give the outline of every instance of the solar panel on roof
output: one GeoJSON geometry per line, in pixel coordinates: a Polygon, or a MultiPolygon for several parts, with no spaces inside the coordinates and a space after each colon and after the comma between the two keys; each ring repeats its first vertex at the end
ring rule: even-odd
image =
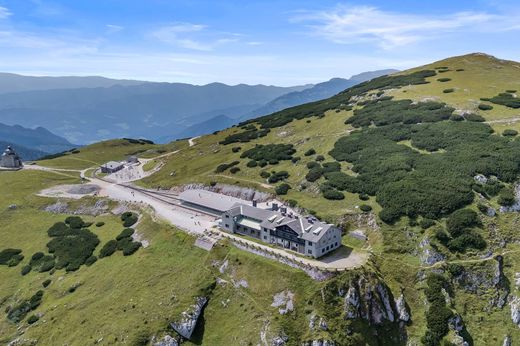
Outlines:
{"type": "Polygon", "coordinates": [[[321,227],[319,227],[313,231],[313,234],[318,235],[319,235],[319,234],[322,230],[323,228],[321,227]]]}

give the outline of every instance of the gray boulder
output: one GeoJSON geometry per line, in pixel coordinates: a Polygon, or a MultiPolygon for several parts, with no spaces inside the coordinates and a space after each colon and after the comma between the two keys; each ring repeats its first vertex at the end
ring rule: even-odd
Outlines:
{"type": "Polygon", "coordinates": [[[208,301],[206,297],[198,297],[195,304],[193,305],[187,310],[182,313],[182,318],[177,322],[173,322],[169,325],[181,336],[186,339],[190,339],[195,329],[200,316],[207,302],[208,301]]]}

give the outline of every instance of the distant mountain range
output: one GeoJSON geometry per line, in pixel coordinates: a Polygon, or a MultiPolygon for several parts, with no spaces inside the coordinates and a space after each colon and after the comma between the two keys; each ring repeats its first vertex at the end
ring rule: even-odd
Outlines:
{"type": "Polygon", "coordinates": [[[283,109],[323,99],[328,98],[344,90],[362,82],[381,76],[398,72],[398,70],[390,69],[381,70],[366,72],[355,75],[348,79],[338,78],[334,78],[325,82],[317,84],[314,86],[305,90],[292,92],[281,96],[271,101],[262,107],[257,109],[246,117],[251,118],[258,116],[270,114],[283,109]]]}
{"type": "Polygon", "coordinates": [[[15,149],[24,160],[33,160],[51,153],[56,153],[72,149],[75,146],[65,139],[52,133],[43,127],[39,127],[35,129],[25,128],[19,125],[10,126],[0,123],[0,151],[3,151],[9,145],[13,146],[15,149]]]}
{"type": "Polygon", "coordinates": [[[7,93],[30,91],[41,90],[60,89],[89,88],[106,87],[110,87],[116,85],[128,86],[144,84],[149,82],[132,80],[119,80],[96,76],[88,77],[77,77],[73,76],[59,77],[51,77],[45,76],[43,77],[27,76],[9,73],[0,73],[0,94],[7,93]]]}
{"type": "MultiPolygon", "coordinates": [[[[132,137],[164,141],[212,132],[232,125],[240,121],[260,115],[268,114],[281,109],[329,97],[350,86],[396,70],[383,70],[360,74],[349,79],[336,78],[324,83],[290,87],[242,84],[233,86],[220,83],[213,83],[201,86],[179,83],[162,83],[126,80],[117,80],[100,77],[34,77],[0,73],[0,118],[2,123],[30,128],[41,126],[67,139],[67,143],[57,143],[58,147],[78,143],[84,144],[111,138],[132,137]]],[[[27,146],[48,152],[56,152],[57,147],[35,147],[27,146]]],[[[56,145],[51,142],[38,145],[56,145]]]]}
{"type": "Polygon", "coordinates": [[[173,139],[180,138],[184,138],[209,133],[226,128],[239,122],[259,116],[273,113],[280,110],[299,105],[328,98],[348,88],[365,81],[384,75],[398,72],[398,70],[390,69],[385,70],[371,71],[355,75],[348,79],[338,78],[334,78],[330,80],[300,91],[293,91],[276,98],[262,106],[237,118],[231,118],[223,114],[221,114],[197,124],[191,126],[180,131],[158,139],[161,142],[166,142],[173,139]]]}

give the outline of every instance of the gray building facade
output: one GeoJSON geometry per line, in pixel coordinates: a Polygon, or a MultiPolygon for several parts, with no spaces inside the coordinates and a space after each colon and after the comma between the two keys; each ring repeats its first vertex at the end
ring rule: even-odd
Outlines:
{"type": "Polygon", "coordinates": [[[230,209],[226,211],[222,214],[221,228],[228,232],[252,237],[260,240],[266,243],[282,247],[310,257],[318,258],[327,254],[341,246],[341,230],[333,225],[324,223],[311,216],[304,217],[288,213],[284,207],[279,211],[271,210],[267,210],[244,204],[236,204],[230,209]]]}
{"type": "Polygon", "coordinates": [[[0,166],[4,168],[14,169],[18,169],[22,167],[23,167],[22,161],[12,148],[11,146],[8,146],[2,155],[0,161],[0,166]]]}

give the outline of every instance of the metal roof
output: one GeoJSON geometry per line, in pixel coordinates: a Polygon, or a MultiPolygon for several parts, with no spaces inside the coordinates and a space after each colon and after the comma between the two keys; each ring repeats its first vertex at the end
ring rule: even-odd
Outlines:
{"type": "Polygon", "coordinates": [[[245,203],[247,201],[233,197],[209,191],[200,189],[188,189],[181,193],[178,197],[184,202],[194,204],[203,207],[222,212],[222,213],[231,209],[234,205],[239,204],[245,203]]]}
{"type": "Polygon", "coordinates": [[[114,169],[123,166],[123,163],[120,162],[110,161],[103,165],[103,167],[111,169],[114,169]]]}

